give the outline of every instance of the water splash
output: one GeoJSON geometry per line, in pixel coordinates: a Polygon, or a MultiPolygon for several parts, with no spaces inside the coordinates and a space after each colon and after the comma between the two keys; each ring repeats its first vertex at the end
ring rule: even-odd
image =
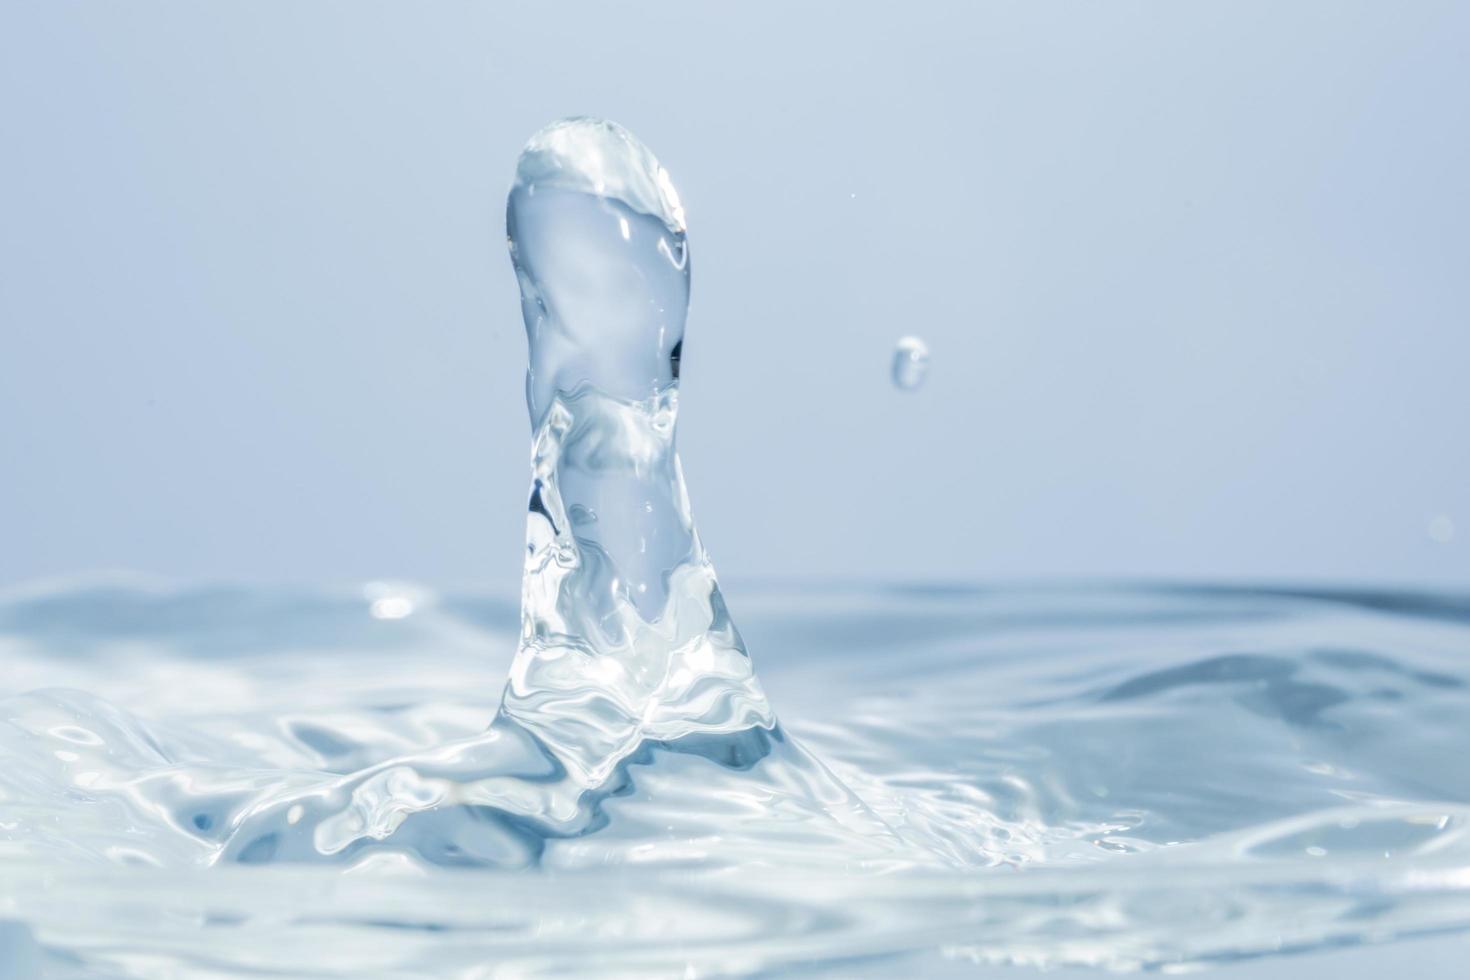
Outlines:
{"type": "MultiPolygon", "coordinates": [[[[675,444],[679,370],[689,289],[689,256],[682,209],[669,176],[649,150],[613,122],[580,118],[557,121],[533,137],[521,156],[506,208],[509,249],[519,283],[529,349],[527,400],[534,436],[519,645],[496,716],[485,731],[422,753],[393,758],[324,783],[288,784],[257,798],[223,835],[220,857],[234,862],[351,861],[385,849],[435,863],[520,867],[541,862],[547,840],[580,837],[607,825],[603,801],[633,788],[628,766],[657,750],[699,756],[743,773],[729,799],[761,793],[862,842],[858,850],[892,851],[897,838],[824,767],[785,737],[759,683],[696,532],[675,444]]],[[[410,599],[378,597],[373,615],[411,611],[410,599]]],[[[701,825],[709,814],[690,806],[680,820],[701,825]]]]}
{"type": "MultiPolygon", "coordinates": [[[[532,139],[521,159],[506,216],[530,347],[527,394],[534,443],[521,608],[380,581],[350,595],[163,588],[135,583],[25,590],[0,600],[0,964],[111,976],[240,972],[330,976],[475,974],[651,976],[829,967],[857,975],[935,975],[968,962],[1170,968],[1470,926],[1469,603],[1457,596],[1233,590],[785,589],[755,604],[768,680],[781,691],[801,745],[776,721],[698,539],[674,443],[689,274],[685,219],[671,180],[649,151],[616,125],[585,119],[557,122],[532,139]],[[508,674],[498,711],[487,697],[508,674]]],[[[900,388],[922,383],[926,351],[907,337],[894,373],[900,388]]]]}
{"type": "Polygon", "coordinates": [[[893,384],[899,389],[908,391],[917,390],[924,382],[927,376],[930,356],[928,346],[920,339],[913,336],[905,336],[898,341],[892,358],[891,375],[893,384]]]}
{"type": "Polygon", "coordinates": [[[522,601],[522,637],[502,711],[536,733],[564,762],[597,781],[646,738],[661,741],[774,728],[775,722],[696,533],[675,443],[679,370],[689,291],[690,262],[682,209],[668,174],[648,149],[615,123],[583,118],[558,121],[533,137],[521,158],[506,212],[510,249],[519,282],[529,347],[528,406],[536,434],[522,601]]]}

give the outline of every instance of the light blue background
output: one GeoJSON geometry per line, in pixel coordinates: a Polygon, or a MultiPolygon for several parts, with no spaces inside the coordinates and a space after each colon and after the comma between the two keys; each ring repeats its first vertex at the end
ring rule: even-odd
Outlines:
{"type": "Polygon", "coordinates": [[[1451,2],[1002,3],[107,3],[5,0],[0,22],[0,583],[94,568],[136,568],[189,578],[340,580],[377,576],[513,584],[519,572],[528,438],[522,394],[524,343],[502,229],[503,199],[521,142],[551,117],[604,114],[636,131],[669,166],[689,211],[694,273],[681,443],[704,540],[724,573],[914,578],[1142,575],[1463,585],[1470,581],[1470,332],[1470,4],[1451,2]],[[892,343],[906,332],[925,337],[935,356],[929,384],[917,395],[894,392],[886,378],[892,343]],[[1448,543],[1427,532],[1437,514],[1458,524],[1448,543]]]}

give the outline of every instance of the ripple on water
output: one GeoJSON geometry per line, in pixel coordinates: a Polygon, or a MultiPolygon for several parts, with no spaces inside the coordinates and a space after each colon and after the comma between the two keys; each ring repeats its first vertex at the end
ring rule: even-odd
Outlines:
{"type": "MultiPolygon", "coordinates": [[[[648,744],[628,758],[590,820],[563,836],[500,822],[475,794],[537,794],[549,770],[529,756],[518,774],[476,756],[516,640],[512,605],[448,595],[401,620],[374,620],[365,602],[338,595],[112,586],[22,594],[0,605],[0,648],[21,684],[0,689],[1,913],[51,954],[122,972],[149,957],[349,976],[390,961],[424,971],[464,969],[489,957],[533,975],[604,963],[629,975],[735,961],[758,967],[947,950],[953,962],[1099,963],[1116,967],[1214,959],[1456,928],[1470,923],[1470,766],[1465,621],[1331,595],[1105,590],[754,590],[742,597],[746,634],[762,653],[763,679],[791,726],[723,744],[648,744]],[[445,795],[409,846],[368,848],[333,866],[219,866],[236,826],[274,801],[330,790],[377,772],[362,819],[421,808],[424,794],[445,795]],[[232,635],[263,609],[274,618],[269,641],[224,658],[208,623],[232,635]],[[862,621],[861,644],[822,624],[862,621]],[[177,616],[145,627],[160,603],[177,616]],[[335,636],[356,637],[348,658],[335,636]],[[140,624],[120,640],[118,620],[140,624]]],[[[293,845],[286,833],[237,843],[244,863],[293,845]]],[[[281,831],[304,822],[287,806],[281,831]]]]}

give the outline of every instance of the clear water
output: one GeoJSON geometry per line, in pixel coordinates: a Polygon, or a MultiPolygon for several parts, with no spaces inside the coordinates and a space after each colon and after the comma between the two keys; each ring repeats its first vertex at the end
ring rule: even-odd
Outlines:
{"type": "MultiPolygon", "coordinates": [[[[522,841],[538,841],[534,864],[469,859],[445,868],[447,845],[476,823],[470,803],[422,804],[436,793],[480,793],[497,772],[474,760],[521,640],[514,599],[379,587],[367,593],[194,589],[115,581],[35,589],[0,604],[0,757],[0,917],[62,976],[726,976],[803,967],[824,976],[931,974],[935,962],[964,974],[976,963],[1125,966],[1212,962],[1464,928],[1470,921],[1470,600],[1427,596],[1318,594],[1231,589],[742,587],[731,594],[783,727],[764,744],[649,743],[628,756],[591,820],[519,825],[522,841]],[[323,826],[320,818],[271,817],[290,798],[312,814],[335,812],[380,773],[367,815],[408,814],[392,835],[335,860],[292,838],[271,864],[239,864],[240,828],[323,826]]],[[[539,775],[501,775],[497,792],[523,815],[560,798],[563,776],[545,761],[539,775]]]]}
{"type": "Polygon", "coordinates": [[[358,593],[176,588],[137,582],[76,583],[15,592],[0,607],[0,976],[723,976],[796,970],[846,976],[1003,964],[1174,967],[1463,928],[1470,923],[1469,603],[1453,597],[1202,589],[746,588],[739,604],[760,680],[695,529],[674,443],[690,262],[683,212],[669,177],[638,141],[610,123],[570,119],[537,134],[521,158],[507,219],[530,345],[527,394],[534,441],[525,571],[520,603],[377,583],[358,593]]]}

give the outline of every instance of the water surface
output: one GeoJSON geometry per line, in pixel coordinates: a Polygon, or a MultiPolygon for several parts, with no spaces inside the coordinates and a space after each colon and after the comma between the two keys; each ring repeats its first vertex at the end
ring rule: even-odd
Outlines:
{"type": "MultiPolygon", "coordinates": [[[[168,586],[120,580],[22,590],[0,605],[0,653],[8,666],[0,699],[0,917],[61,975],[502,976],[724,976],[800,968],[840,975],[863,968],[903,971],[907,957],[939,958],[961,973],[972,964],[1094,965],[1121,968],[1215,962],[1461,929],[1470,923],[1469,602],[1453,596],[1197,588],[750,587],[737,591],[745,629],[771,700],[782,708],[781,743],[711,753],[706,746],[650,746],[634,754],[592,823],[564,837],[543,835],[534,869],[446,861],[385,840],[347,860],[250,865],[229,860],[230,832],[269,800],[379,767],[398,773],[383,791],[413,801],[449,747],[483,736],[520,639],[515,601],[386,585],[340,593],[168,586]]],[[[413,839],[457,832],[446,817],[413,839]]]]}

